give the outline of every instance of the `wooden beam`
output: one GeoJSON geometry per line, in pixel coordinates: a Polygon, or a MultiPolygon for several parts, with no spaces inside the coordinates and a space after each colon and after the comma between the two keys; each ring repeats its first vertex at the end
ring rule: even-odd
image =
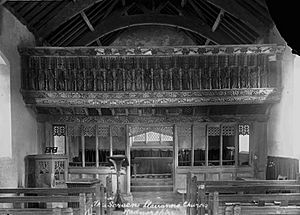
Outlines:
{"type": "Polygon", "coordinates": [[[127,12],[132,6],[136,4],[135,2],[132,2],[130,5],[122,9],[124,10],[121,11],[121,15],[123,15],[123,14],[127,16],[128,16],[128,12],[127,12]]]}
{"type": "MultiPolygon", "coordinates": [[[[214,32],[218,27],[220,23],[221,19],[224,14],[224,10],[221,9],[215,21],[213,26],[212,27],[212,32],[214,32]]],[[[211,40],[209,39],[207,39],[205,43],[205,45],[208,45],[209,44],[211,40]]]]}
{"type": "Polygon", "coordinates": [[[143,11],[144,14],[148,14],[153,12],[152,11],[146,7],[144,7],[146,6],[140,3],[137,3],[136,6],[143,11]]]}
{"type": "Polygon", "coordinates": [[[213,26],[212,29],[213,32],[216,30],[220,23],[221,19],[222,18],[224,14],[224,10],[221,9],[218,15],[218,17],[217,17],[213,26]]]}
{"type": "Polygon", "coordinates": [[[115,0],[106,11],[103,17],[101,18],[104,19],[111,13],[115,6],[119,1],[120,0],[115,0]]]}
{"type": "Polygon", "coordinates": [[[4,4],[9,0],[0,0],[0,5],[4,4]]]}
{"type": "Polygon", "coordinates": [[[207,22],[207,21],[201,9],[195,4],[193,0],[189,0],[188,2],[189,2],[196,12],[201,19],[205,22],[207,22]]]}
{"type": "Polygon", "coordinates": [[[194,32],[212,40],[213,41],[218,44],[232,44],[234,41],[229,37],[218,30],[218,29],[213,33],[209,25],[204,24],[201,20],[197,21],[197,19],[183,16],[179,16],[158,14],[141,14],[143,15],[122,16],[118,15],[109,17],[96,25],[94,32],[88,32],[81,37],[78,41],[70,45],[81,46],[85,46],[93,42],[98,38],[108,34],[115,31],[126,28],[135,26],[148,25],[156,25],[176,27],[194,32]]]}
{"type": "Polygon", "coordinates": [[[93,26],[90,21],[86,15],[84,11],[83,11],[80,13],[85,22],[91,31],[94,32],[95,30],[93,26]]]}
{"type": "Polygon", "coordinates": [[[156,12],[160,12],[169,2],[170,1],[164,1],[166,2],[162,2],[155,10],[156,12]]]}
{"type": "Polygon", "coordinates": [[[59,26],[78,14],[94,4],[102,1],[104,0],[77,0],[76,3],[70,1],[63,9],[59,11],[59,13],[55,16],[38,31],[39,36],[43,38],[47,37],[50,33],[57,29],[59,26]]]}
{"type": "Polygon", "coordinates": [[[181,7],[184,7],[186,4],[187,0],[181,0],[181,7]]]}
{"type": "Polygon", "coordinates": [[[240,6],[236,0],[205,0],[212,4],[230,14],[245,23],[260,35],[264,35],[268,32],[267,31],[268,26],[267,26],[254,15],[251,13],[246,9],[244,7],[240,6]]]}
{"type": "Polygon", "coordinates": [[[96,40],[98,46],[102,46],[102,44],[99,38],[96,40]]]}

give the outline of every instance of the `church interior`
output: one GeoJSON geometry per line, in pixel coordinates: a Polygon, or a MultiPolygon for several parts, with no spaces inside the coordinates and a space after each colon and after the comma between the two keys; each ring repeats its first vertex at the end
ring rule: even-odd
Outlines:
{"type": "Polygon", "coordinates": [[[82,215],[127,214],[172,214],[202,215],[272,214],[300,214],[299,147],[297,141],[297,92],[296,88],[298,59],[279,32],[264,0],[50,0],[0,0],[0,129],[1,133],[0,168],[0,214],[78,214],[82,215]]]}

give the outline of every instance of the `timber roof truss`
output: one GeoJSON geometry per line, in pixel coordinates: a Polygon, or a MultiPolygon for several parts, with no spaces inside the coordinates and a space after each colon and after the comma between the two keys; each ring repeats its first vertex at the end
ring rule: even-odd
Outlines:
{"type": "Polygon", "coordinates": [[[49,0],[45,1],[37,0],[20,0],[16,1],[8,0],[1,0],[0,3],[10,10],[36,37],[39,45],[50,46],[59,46],[63,47],[72,46],[108,46],[125,30],[134,26],[155,25],[171,26],[191,37],[197,45],[240,44],[249,44],[258,43],[262,41],[266,43],[265,39],[273,23],[264,0],[146,0],[68,0],[49,0]]]}

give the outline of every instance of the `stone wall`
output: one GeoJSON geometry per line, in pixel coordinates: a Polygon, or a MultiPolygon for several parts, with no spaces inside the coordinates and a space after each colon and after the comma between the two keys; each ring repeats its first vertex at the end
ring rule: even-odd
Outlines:
{"type": "Polygon", "coordinates": [[[37,153],[37,125],[34,114],[31,109],[27,108],[20,93],[21,83],[21,63],[19,54],[17,48],[22,47],[35,46],[35,38],[22,23],[21,23],[6,9],[0,6],[0,50],[2,55],[2,58],[6,60],[6,72],[0,73],[2,77],[0,80],[2,85],[3,79],[7,80],[9,87],[6,87],[3,92],[5,93],[7,98],[10,98],[10,104],[8,99],[2,107],[1,105],[1,115],[5,116],[5,120],[0,121],[1,127],[0,133],[1,137],[1,147],[4,145],[10,148],[12,153],[0,154],[0,187],[11,187],[24,186],[25,176],[25,168],[24,159],[27,154],[33,154],[37,153]],[[7,137],[2,140],[2,136],[7,137]]]}
{"type": "Polygon", "coordinates": [[[270,119],[268,125],[268,138],[267,136],[268,154],[270,156],[276,156],[300,158],[297,154],[299,154],[297,148],[298,143],[294,142],[294,136],[297,135],[293,133],[293,127],[295,119],[294,115],[298,110],[294,110],[294,78],[295,74],[294,63],[295,55],[292,54],[291,49],[281,36],[279,32],[275,26],[270,32],[269,43],[285,44],[287,46],[282,58],[282,62],[281,66],[282,72],[281,80],[282,88],[282,95],[280,103],[273,105],[269,113],[270,119]]]}

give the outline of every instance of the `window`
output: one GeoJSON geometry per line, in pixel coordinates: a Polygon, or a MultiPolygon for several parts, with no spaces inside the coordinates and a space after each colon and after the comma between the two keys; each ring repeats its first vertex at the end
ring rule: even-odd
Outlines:
{"type": "Polygon", "coordinates": [[[65,154],[65,135],[66,137],[65,130],[65,126],[63,125],[53,125],[53,138],[54,147],[57,147],[57,153],[55,154],[65,154]]]}
{"type": "Polygon", "coordinates": [[[249,165],[249,142],[250,130],[250,126],[247,124],[241,124],[243,125],[239,125],[239,161],[239,165],[249,165]]]}

